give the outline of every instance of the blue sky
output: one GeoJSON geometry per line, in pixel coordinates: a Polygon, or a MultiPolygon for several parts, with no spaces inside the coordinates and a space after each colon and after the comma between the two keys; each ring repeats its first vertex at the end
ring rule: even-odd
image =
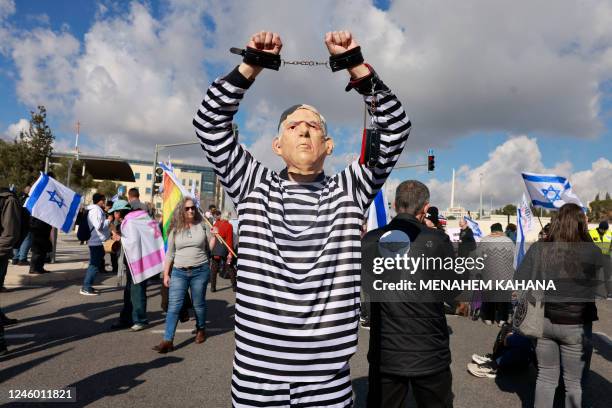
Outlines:
{"type": "MultiPolygon", "coordinates": [[[[312,39],[320,35],[309,28],[299,29],[292,23],[296,15],[324,18],[321,27],[346,27],[353,30],[377,70],[402,101],[415,126],[403,162],[425,162],[427,148],[435,149],[436,172],[429,174],[422,170],[395,170],[394,181],[415,177],[437,186],[433,196],[442,203],[446,200],[451,168],[462,169],[466,205],[474,204],[474,173],[489,168],[512,167],[513,171],[557,171],[576,176],[585,196],[612,189],[605,175],[612,174],[609,165],[612,135],[612,68],[604,56],[612,51],[612,24],[599,8],[609,8],[605,1],[590,3],[594,12],[573,13],[572,1],[560,2],[555,11],[526,1],[522,11],[511,12],[477,2],[471,13],[441,0],[427,3],[382,1],[320,2],[319,7],[303,5],[290,7],[282,2],[214,2],[149,1],[145,2],[0,0],[0,27],[11,36],[0,49],[0,134],[9,137],[9,129],[40,102],[48,106],[49,120],[61,151],[73,142],[72,125],[77,119],[83,121],[83,150],[116,155],[123,153],[149,158],[152,144],[191,139],[188,119],[207,82],[228,71],[237,60],[224,51],[231,46],[243,45],[253,27],[277,29],[285,39],[283,55],[326,58],[312,39]],[[154,126],[155,115],[135,125],[133,117],[106,108],[99,89],[109,92],[128,108],[139,103],[138,90],[151,88],[155,88],[148,97],[158,104],[137,112],[141,117],[153,108],[168,115],[169,120],[184,116],[179,125],[154,126]],[[138,83],[138,63],[150,70],[151,82],[138,83]],[[509,153],[529,139],[529,156],[509,153]],[[55,58],[36,60],[36,51],[44,50],[55,58]],[[521,33],[520,19],[537,35],[521,33]],[[167,48],[156,53],[150,38],[167,48]],[[181,50],[180,44],[192,40],[191,49],[181,50]],[[495,163],[501,157],[519,164],[495,163]],[[131,95],[126,92],[126,84],[135,84],[131,95]],[[275,7],[274,17],[264,10],[275,7]],[[589,26],[600,27],[585,33],[589,26]],[[305,42],[298,48],[298,37],[305,42]]],[[[257,121],[257,117],[274,118],[292,100],[283,90],[290,89],[319,105],[342,139],[348,137],[351,143],[337,143],[340,157],[358,145],[360,106],[354,95],[343,95],[343,78],[296,70],[276,75],[269,73],[250,90],[238,119],[245,143],[256,150],[267,145],[260,133],[271,130],[257,121]],[[334,88],[332,99],[325,94],[334,88]]],[[[513,175],[487,170],[491,177],[486,183],[497,206],[517,196],[517,187],[503,191],[503,180],[513,175]]]]}

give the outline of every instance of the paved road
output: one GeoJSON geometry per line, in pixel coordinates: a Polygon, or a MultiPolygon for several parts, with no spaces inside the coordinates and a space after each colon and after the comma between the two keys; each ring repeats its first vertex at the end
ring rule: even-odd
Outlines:
{"type": "MultiPolygon", "coordinates": [[[[194,343],[191,331],[195,324],[194,320],[179,325],[175,341],[179,349],[163,357],[149,349],[161,340],[164,320],[160,307],[159,284],[152,284],[148,290],[151,326],[144,332],[108,331],[112,322],[117,318],[122,302],[122,289],[115,286],[115,278],[106,274],[98,281],[102,294],[97,297],[83,297],[78,294],[80,281],[74,280],[49,283],[39,287],[15,288],[8,293],[3,293],[0,301],[5,312],[21,321],[7,330],[10,354],[0,359],[0,390],[4,399],[9,389],[30,389],[76,387],[78,403],[58,406],[129,407],[230,407],[229,388],[233,347],[233,293],[225,280],[221,280],[221,290],[216,293],[208,293],[208,340],[200,345],[194,343]]],[[[473,352],[488,352],[498,329],[450,315],[448,321],[453,333],[451,337],[455,401],[455,407],[514,407],[529,406],[533,396],[535,369],[519,375],[494,379],[480,379],[470,376],[465,368],[473,352]]],[[[592,362],[592,370],[586,392],[589,407],[608,407],[612,393],[612,342],[605,333],[612,334],[612,302],[600,302],[600,322],[595,324],[595,350],[592,362]]],[[[367,367],[366,354],[369,332],[361,329],[358,353],[351,360],[356,406],[363,407],[367,384],[367,367]]],[[[62,251],[80,252],[77,244],[67,240],[62,251]]]]}

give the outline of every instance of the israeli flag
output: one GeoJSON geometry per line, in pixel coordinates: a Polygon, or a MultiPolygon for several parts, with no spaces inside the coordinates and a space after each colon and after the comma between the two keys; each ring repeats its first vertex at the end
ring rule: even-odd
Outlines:
{"type": "Polygon", "coordinates": [[[557,210],[566,203],[574,203],[580,206],[584,209],[585,208],[576,194],[573,193],[570,183],[565,177],[555,175],[530,173],[523,172],[522,175],[533,206],[543,208],[549,210],[557,210]]]}
{"type": "Polygon", "coordinates": [[[382,188],[378,192],[369,208],[367,222],[367,232],[385,226],[389,221],[389,217],[388,202],[382,188]]]}
{"type": "Polygon", "coordinates": [[[66,233],[70,232],[74,223],[82,197],[76,193],[46,174],[42,173],[31,189],[31,194],[24,204],[24,207],[35,217],[61,230],[66,233]]]}
{"type": "Polygon", "coordinates": [[[469,217],[464,215],[464,219],[467,223],[469,228],[472,230],[474,237],[482,238],[483,234],[479,227],[478,223],[469,217]]]}
{"type": "Polygon", "coordinates": [[[197,208],[201,208],[200,203],[199,194],[196,194],[195,183],[192,183],[190,191],[190,196],[192,197],[197,208]]]}
{"type": "Polygon", "coordinates": [[[533,221],[533,216],[528,202],[524,193],[521,202],[517,207],[517,234],[513,266],[516,270],[521,263],[525,255],[525,239],[526,233],[532,229],[533,221]]]}

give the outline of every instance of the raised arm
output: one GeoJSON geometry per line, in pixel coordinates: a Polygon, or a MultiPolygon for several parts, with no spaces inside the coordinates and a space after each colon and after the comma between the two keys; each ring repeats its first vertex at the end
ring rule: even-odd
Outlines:
{"type": "MultiPolygon", "coordinates": [[[[365,210],[369,205],[388,177],[397,161],[406,143],[411,127],[411,123],[398,99],[380,79],[371,67],[365,63],[361,63],[346,70],[350,75],[350,81],[346,90],[354,89],[362,95],[370,115],[373,119],[373,124],[380,134],[380,154],[374,167],[368,168],[357,161],[351,164],[340,176],[346,188],[354,197],[359,206],[365,210]]],[[[328,50],[332,56],[346,54],[355,49],[359,46],[349,31],[343,31],[326,33],[325,42],[328,50]]]]}
{"type": "MultiPolygon", "coordinates": [[[[198,111],[193,120],[197,136],[209,161],[213,166],[222,184],[235,205],[249,192],[267,170],[241,145],[233,131],[232,120],[246,91],[251,85],[262,68],[244,63],[242,63],[226,76],[215,80],[209,87],[198,111]]],[[[253,35],[247,46],[262,51],[278,54],[283,45],[277,33],[262,32],[253,35]]]]}

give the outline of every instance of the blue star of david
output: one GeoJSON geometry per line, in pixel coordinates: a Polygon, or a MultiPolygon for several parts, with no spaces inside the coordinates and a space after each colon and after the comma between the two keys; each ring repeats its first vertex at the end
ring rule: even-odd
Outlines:
{"type": "Polygon", "coordinates": [[[64,201],[62,197],[57,194],[57,191],[53,190],[55,191],[47,191],[47,192],[49,195],[50,196],[49,201],[53,202],[57,204],[59,208],[62,208],[64,205],[64,201]]]}
{"type": "Polygon", "coordinates": [[[557,189],[555,189],[551,184],[547,189],[543,189],[541,190],[545,197],[552,203],[556,201],[561,200],[560,194],[561,190],[557,189]],[[552,192],[552,197],[551,195],[552,192]]]}

